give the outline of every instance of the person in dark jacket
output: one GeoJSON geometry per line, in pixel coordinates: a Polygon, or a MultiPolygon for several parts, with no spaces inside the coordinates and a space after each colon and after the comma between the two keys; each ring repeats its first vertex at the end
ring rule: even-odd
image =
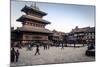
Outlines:
{"type": "Polygon", "coordinates": [[[38,52],[38,55],[40,55],[39,50],[39,45],[36,45],[36,49],[35,56],[38,52]]]}
{"type": "Polygon", "coordinates": [[[12,48],[11,53],[11,62],[14,62],[15,60],[15,50],[16,49],[12,48]]]}
{"type": "Polygon", "coordinates": [[[20,54],[18,49],[16,52],[16,62],[18,62],[19,56],[20,54]]]}

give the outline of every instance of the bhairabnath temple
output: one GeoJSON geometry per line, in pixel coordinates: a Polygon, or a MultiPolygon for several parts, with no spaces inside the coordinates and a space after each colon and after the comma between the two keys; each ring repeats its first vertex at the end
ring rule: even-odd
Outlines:
{"type": "Polygon", "coordinates": [[[48,37],[52,32],[44,27],[48,24],[50,24],[50,22],[43,19],[43,16],[46,16],[48,14],[44,12],[39,9],[36,5],[36,2],[33,6],[33,4],[30,6],[25,5],[25,6],[20,10],[26,14],[24,15],[22,15],[19,19],[18,17],[17,21],[22,23],[22,27],[19,27],[15,30],[11,30],[12,34],[11,35],[12,42],[16,41],[20,41],[20,43],[24,44],[25,43],[29,43],[33,41],[33,40],[37,40],[48,41],[48,37]]]}

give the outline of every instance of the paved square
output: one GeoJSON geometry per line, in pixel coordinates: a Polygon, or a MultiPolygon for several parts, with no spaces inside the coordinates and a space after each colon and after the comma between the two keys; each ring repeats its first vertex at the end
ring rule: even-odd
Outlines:
{"type": "Polygon", "coordinates": [[[61,47],[50,47],[50,49],[48,50],[44,50],[43,47],[40,47],[40,55],[34,55],[35,53],[36,47],[33,47],[31,51],[26,48],[19,49],[20,52],[19,61],[16,63],[17,62],[11,63],[11,66],[15,66],[19,65],[17,66],[22,65],[30,65],[43,64],[58,63],[67,63],[78,62],[82,62],[86,61],[86,62],[90,61],[94,61],[95,59],[96,58],[92,57],[85,56],[85,52],[87,49],[87,47],[82,47],[78,48],[77,46],[77,48],[71,47],[64,47],[64,49],[61,49],[61,47]]]}

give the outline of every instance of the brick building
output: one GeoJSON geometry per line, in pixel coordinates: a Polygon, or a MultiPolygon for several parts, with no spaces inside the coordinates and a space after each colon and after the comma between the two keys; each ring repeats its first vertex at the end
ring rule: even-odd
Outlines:
{"type": "Polygon", "coordinates": [[[71,32],[66,34],[65,37],[65,38],[68,44],[69,43],[75,43],[84,44],[82,43],[86,44],[88,40],[89,41],[90,41],[94,43],[95,43],[95,27],[90,27],[78,28],[78,27],[77,25],[75,29],[71,29],[73,30],[71,32]]]}
{"type": "Polygon", "coordinates": [[[63,32],[58,31],[54,30],[53,30],[51,35],[49,36],[49,40],[53,42],[56,47],[58,45],[59,46],[62,41],[63,43],[65,33],[63,32]]]}

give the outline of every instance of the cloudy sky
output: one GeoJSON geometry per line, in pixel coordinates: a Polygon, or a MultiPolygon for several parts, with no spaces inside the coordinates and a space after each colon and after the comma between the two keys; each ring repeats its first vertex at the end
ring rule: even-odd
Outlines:
{"type": "MultiPolygon", "coordinates": [[[[54,29],[58,31],[66,32],[70,32],[71,30],[72,29],[76,27],[76,26],[80,27],[80,28],[89,26],[91,27],[95,26],[95,6],[91,5],[77,5],[67,4],[63,4],[47,3],[39,2],[35,4],[39,7],[39,9],[42,11],[47,13],[49,14],[45,16],[42,18],[51,22],[51,24],[47,25],[46,28],[50,30],[53,30],[54,29]]],[[[21,9],[26,5],[31,6],[29,5],[34,4],[34,2],[22,1],[11,1],[11,26],[16,28],[17,27],[21,27],[21,23],[16,21],[16,19],[17,19],[22,15],[25,13],[21,12],[21,9]]]]}

